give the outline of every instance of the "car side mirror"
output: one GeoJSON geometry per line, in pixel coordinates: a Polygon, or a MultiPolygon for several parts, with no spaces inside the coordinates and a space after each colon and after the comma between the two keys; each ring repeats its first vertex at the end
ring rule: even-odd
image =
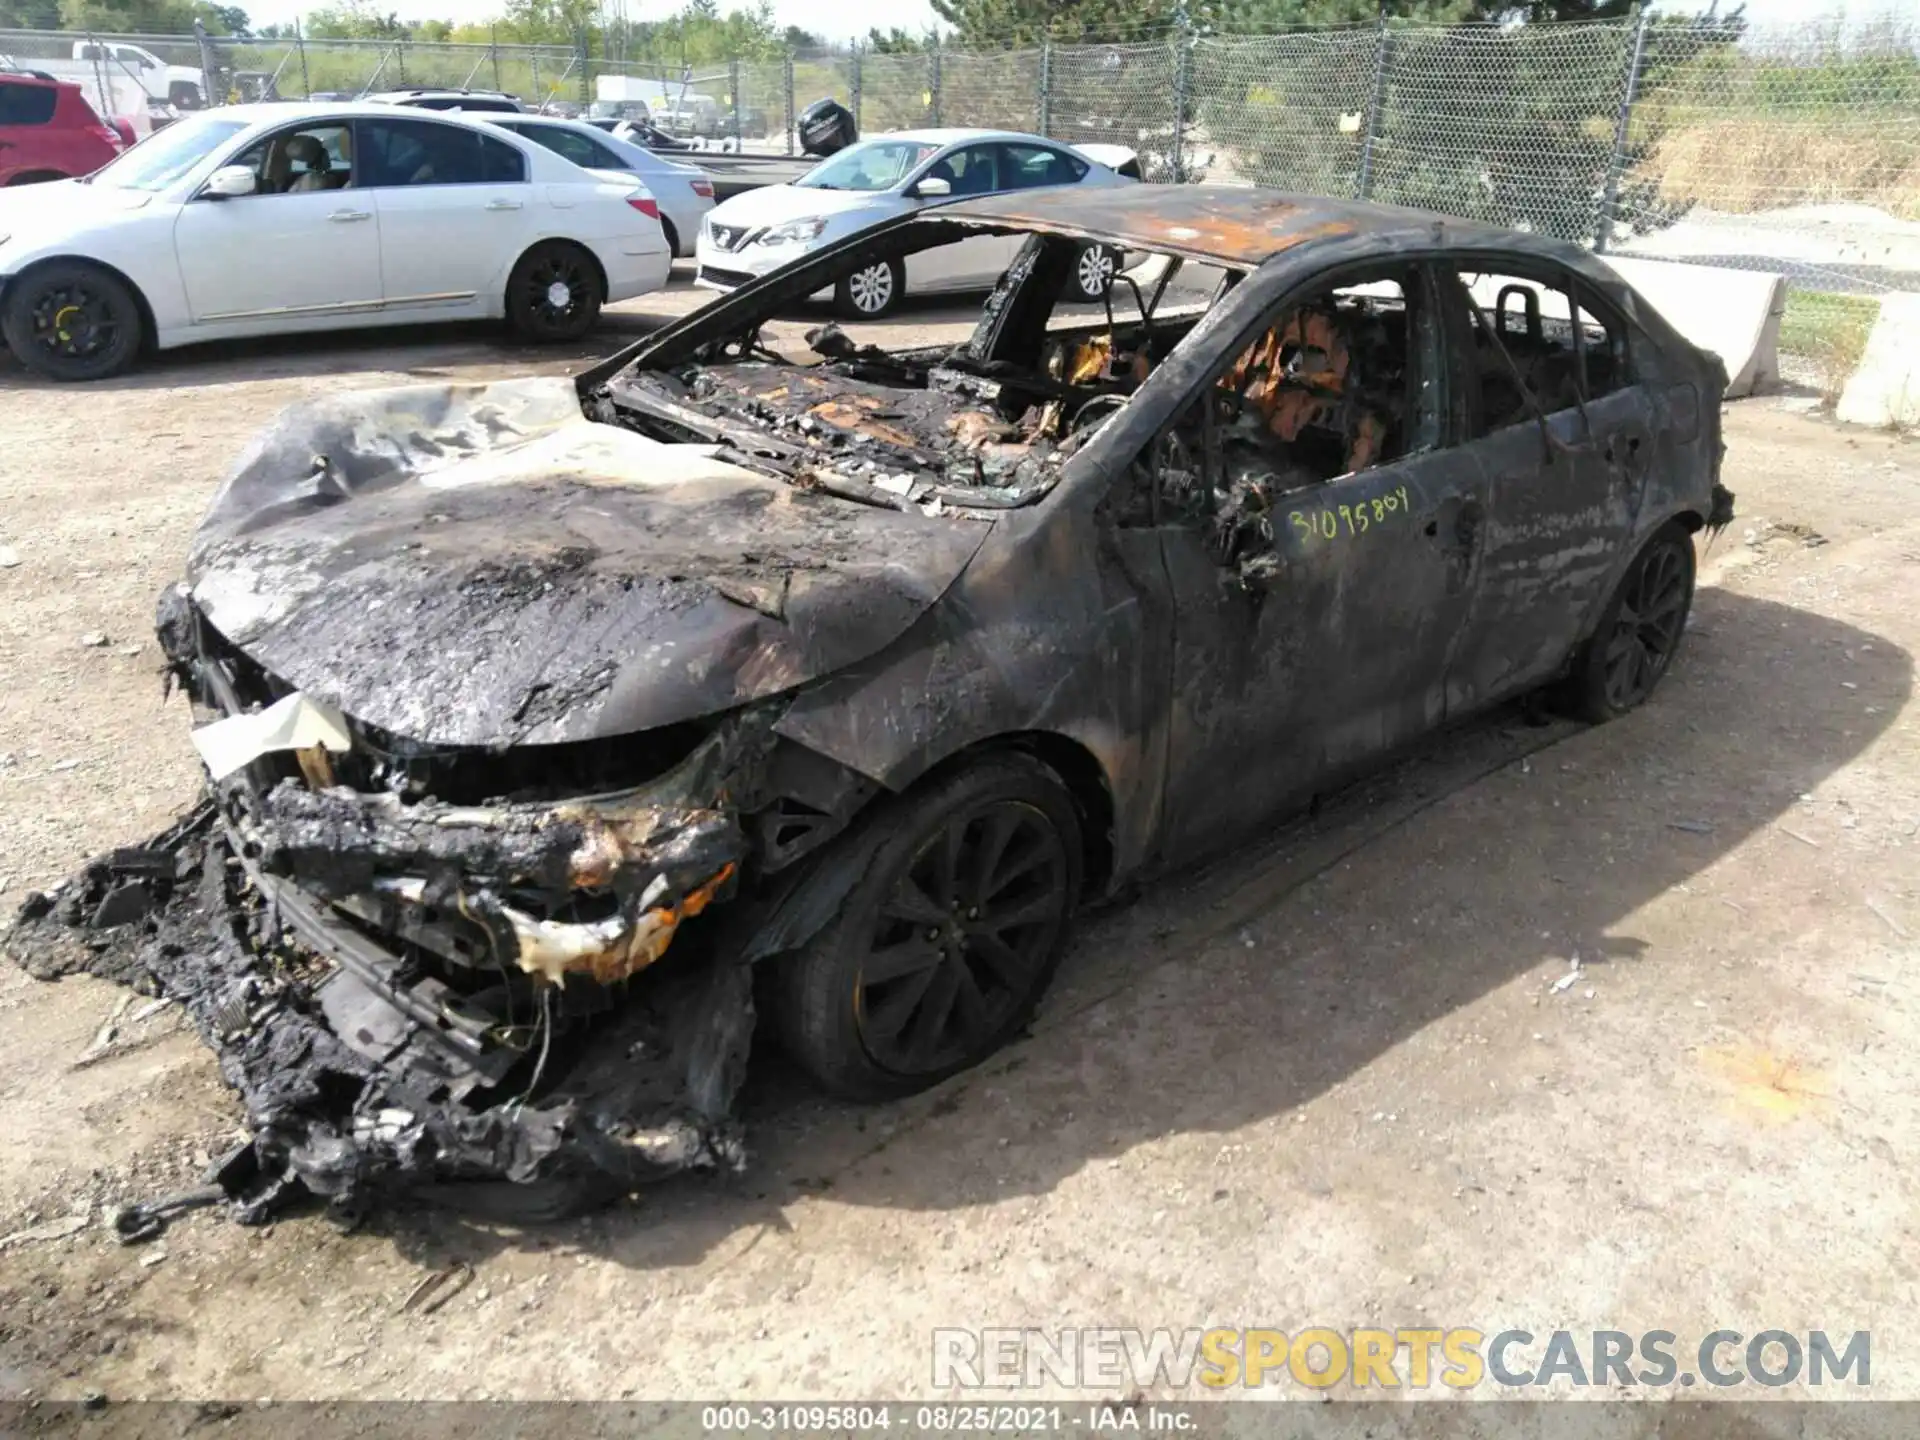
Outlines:
{"type": "Polygon", "coordinates": [[[228,165],[214,172],[207,182],[202,192],[205,198],[217,200],[242,197],[255,193],[257,186],[256,174],[250,167],[242,165],[228,165]]]}
{"type": "Polygon", "coordinates": [[[952,192],[951,182],[941,177],[926,176],[914,185],[912,192],[918,198],[930,199],[950,196],[952,192]]]}

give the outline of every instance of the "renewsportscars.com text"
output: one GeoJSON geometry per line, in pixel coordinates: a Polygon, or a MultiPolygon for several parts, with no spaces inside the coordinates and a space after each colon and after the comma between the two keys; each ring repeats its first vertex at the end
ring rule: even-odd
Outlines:
{"type": "Polygon", "coordinates": [[[1167,1387],[1218,1392],[1290,1384],[1321,1390],[1344,1384],[1369,1390],[1576,1387],[1870,1386],[1871,1331],[1714,1330],[1692,1341],[1666,1330],[1532,1331],[1420,1326],[1392,1328],[1309,1327],[1291,1332],[1271,1328],[1159,1330],[938,1329],[933,1332],[933,1384],[943,1389],[1167,1387]]]}

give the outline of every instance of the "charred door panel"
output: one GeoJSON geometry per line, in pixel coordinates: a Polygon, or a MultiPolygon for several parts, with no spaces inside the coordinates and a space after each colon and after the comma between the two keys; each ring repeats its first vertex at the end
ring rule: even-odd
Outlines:
{"type": "Polygon", "coordinates": [[[1234,569],[1223,567],[1195,529],[1171,526],[1161,532],[1176,608],[1176,647],[1171,728],[1168,844],[1184,848],[1265,822],[1343,775],[1441,722],[1448,657],[1470,605],[1480,484],[1478,469],[1455,452],[1435,452],[1324,483],[1284,497],[1273,513],[1277,567],[1261,589],[1249,592],[1234,569]]]}
{"type": "Polygon", "coordinates": [[[1546,417],[1547,441],[1534,420],[1512,425],[1465,448],[1483,470],[1489,502],[1477,592],[1458,660],[1448,680],[1448,709],[1458,715],[1552,677],[1584,633],[1620,565],[1654,455],[1649,411],[1643,390],[1632,387],[1587,404],[1585,422],[1577,408],[1546,417]]]}

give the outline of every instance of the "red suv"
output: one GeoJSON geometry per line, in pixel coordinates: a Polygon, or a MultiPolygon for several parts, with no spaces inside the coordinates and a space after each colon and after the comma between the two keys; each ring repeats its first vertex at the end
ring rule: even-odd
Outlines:
{"type": "Polygon", "coordinates": [[[0,72],[0,187],[89,175],[115,157],[123,147],[122,136],[101,121],[77,85],[27,73],[0,72]]]}

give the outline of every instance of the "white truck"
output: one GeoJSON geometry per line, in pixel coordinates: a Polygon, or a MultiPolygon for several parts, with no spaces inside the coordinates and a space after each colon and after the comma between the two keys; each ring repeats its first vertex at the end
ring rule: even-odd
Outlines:
{"type": "Polygon", "coordinates": [[[35,68],[65,79],[97,87],[103,78],[110,82],[123,75],[137,82],[149,100],[161,102],[180,110],[197,110],[207,106],[209,89],[205,73],[199,68],[170,64],[141,46],[122,41],[84,40],[73,43],[71,61],[32,61],[35,68]]]}

